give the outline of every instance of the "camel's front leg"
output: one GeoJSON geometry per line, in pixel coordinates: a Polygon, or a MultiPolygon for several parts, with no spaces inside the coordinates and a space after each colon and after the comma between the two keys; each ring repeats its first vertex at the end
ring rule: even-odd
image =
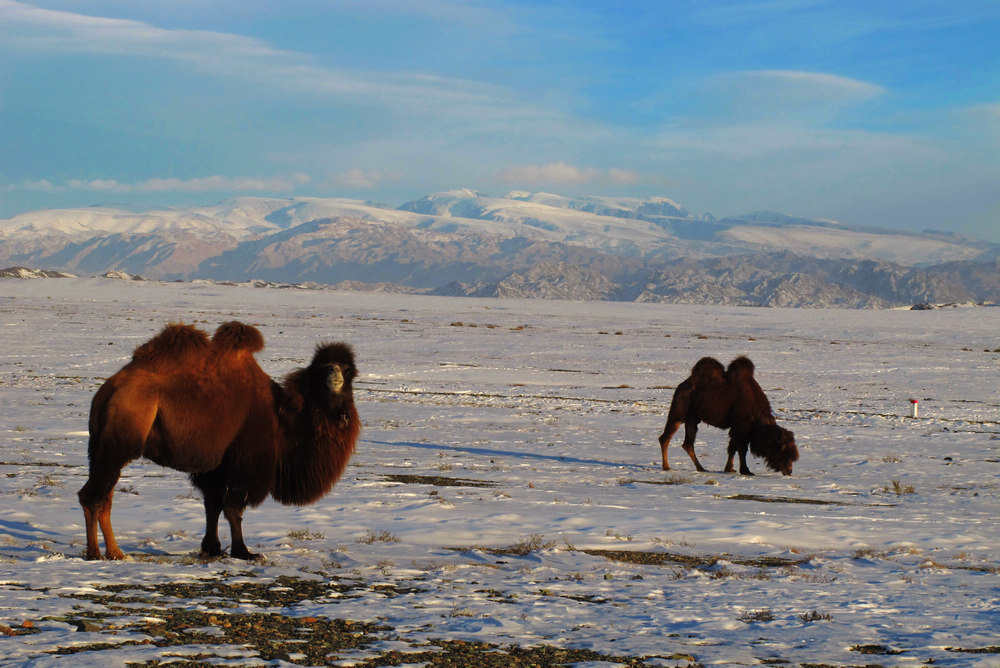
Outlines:
{"type": "Polygon", "coordinates": [[[210,557],[218,557],[222,556],[221,543],[218,534],[218,530],[219,518],[222,511],[222,505],[214,500],[211,504],[207,496],[205,500],[206,524],[205,533],[201,543],[201,552],[203,556],[210,557]]]}
{"type": "Polygon", "coordinates": [[[192,483],[202,494],[204,502],[206,522],[205,533],[201,543],[201,554],[205,557],[221,557],[223,553],[218,533],[219,517],[223,510],[222,494],[219,490],[224,488],[224,482],[216,470],[207,472],[191,474],[190,478],[192,483]]]}
{"type": "Polygon", "coordinates": [[[734,457],[738,452],[740,460],[740,474],[751,476],[754,475],[747,465],[747,454],[749,443],[749,437],[745,435],[740,435],[731,433],[728,449],[728,458],[724,472],[731,473],[735,473],[734,462],[734,457]]]}
{"type": "Polygon", "coordinates": [[[682,447],[689,456],[695,466],[697,471],[702,472],[707,471],[700,463],[696,455],[694,445],[698,428],[698,420],[688,420],[685,424],[685,436],[682,447]]]}
{"type": "Polygon", "coordinates": [[[231,506],[225,506],[224,512],[230,526],[232,545],[230,553],[231,557],[247,560],[257,560],[258,556],[250,552],[245,544],[242,529],[242,516],[245,507],[231,506]]]}

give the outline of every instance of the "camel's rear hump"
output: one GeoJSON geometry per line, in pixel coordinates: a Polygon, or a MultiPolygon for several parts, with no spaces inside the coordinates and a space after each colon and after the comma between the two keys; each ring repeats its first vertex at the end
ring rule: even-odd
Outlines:
{"type": "Polygon", "coordinates": [[[731,382],[746,382],[747,379],[752,379],[754,375],[755,367],[752,361],[745,356],[741,356],[732,360],[726,370],[726,373],[731,382]]]}
{"type": "Polygon", "coordinates": [[[257,328],[237,321],[232,321],[223,324],[218,327],[212,338],[212,343],[219,348],[234,350],[245,350],[252,353],[258,352],[265,347],[263,336],[257,328]]]}

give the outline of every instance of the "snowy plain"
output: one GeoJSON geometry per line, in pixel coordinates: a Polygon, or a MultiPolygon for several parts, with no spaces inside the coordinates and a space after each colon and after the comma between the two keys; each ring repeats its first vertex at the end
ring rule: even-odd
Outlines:
{"type": "MultiPolygon", "coordinates": [[[[447,298],[80,278],[0,281],[0,631],[0,666],[116,666],[186,655],[238,665],[295,665],[296,655],[265,661],[246,649],[204,645],[160,647],[128,623],[128,614],[101,602],[108,586],[277,580],[286,577],[355,583],[349,596],[336,590],[275,610],[287,616],[374,621],[391,629],[378,643],[328,656],[332,665],[349,665],[424,641],[455,639],[508,645],[570,647],[643,659],[642,665],[1000,666],[1000,307],[954,308],[926,311],[831,311],[447,298]],[[125,467],[111,518],[128,561],[83,561],[84,531],[76,494],[86,477],[87,411],[95,389],[167,322],[186,322],[210,330],[233,318],[259,326],[268,344],[257,360],[275,378],[305,364],[319,340],[344,340],[355,346],[360,374],[354,392],[365,427],[350,467],[331,493],[315,505],[297,508],[269,502],[245,514],[246,544],[266,561],[194,560],[204,526],[202,504],[184,475],[141,460],[125,467]],[[697,359],[708,354],[725,361],[749,354],[781,424],[795,432],[801,455],[790,478],[750,460],[755,477],[721,473],[727,441],[723,432],[703,425],[696,447],[710,473],[696,473],[674,437],[670,471],[660,470],[657,441],[673,391],[697,359]],[[621,551],[653,555],[653,564],[607,558],[621,551]],[[68,618],[91,614],[104,621],[96,627],[76,625],[68,618]],[[66,657],[53,651],[89,647],[66,657]]],[[[212,598],[163,598],[156,605],[215,610],[212,598]]],[[[244,600],[218,614],[264,609],[260,601],[244,600]]]]}

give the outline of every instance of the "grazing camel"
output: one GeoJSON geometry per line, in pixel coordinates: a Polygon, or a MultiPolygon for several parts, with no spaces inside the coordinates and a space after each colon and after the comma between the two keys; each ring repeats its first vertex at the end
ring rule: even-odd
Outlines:
{"type": "Polygon", "coordinates": [[[107,559],[124,559],[109,521],[114,490],[124,465],[140,457],[188,473],[191,481],[203,494],[207,527],[200,547],[204,556],[222,556],[217,526],[223,513],[231,529],[231,556],[243,559],[256,558],[245,546],[241,519],[246,506],[256,507],[269,496],[284,504],[299,505],[311,504],[328,492],[343,473],[362,427],[353,399],[352,382],[357,373],[351,348],[345,343],[320,343],[309,366],[290,373],[280,385],[259,367],[253,354],[265,346],[258,329],[238,322],[221,324],[212,337],[190,325],[172,324],[134,351],[132,360],[100,386],[92,401],[89,423],[89,478],[78,494],[85,518],[87,540],[86,559],[100,559],[97,526],[103,532],[107,559]]]}
{"type": "Polygon", "coordinates": [[[768,468],[791,476],[793,464],[799,456],[792,432],[777,425],[766,395],[754,378],[754,365],[747,357],[741,356],[733,360],[727,368],[714,358],[704,357],[695,364],[689,377],[677,387],[673,396],[664,429],[659,438],[662,456],[662,469],[669,470],[667,451],[672,437],[681,424],[685,424],[685,435],[682,447],[689,456],[698,471],[705,471],[695,453],[694,444],[699,421],[724,430],[729,429],[730,439],[725,472],[734,472],[734,455],[738,453],[740,458],[740,474],[752,475],[746,460],[747,450],[764,459],[768,468]]]}

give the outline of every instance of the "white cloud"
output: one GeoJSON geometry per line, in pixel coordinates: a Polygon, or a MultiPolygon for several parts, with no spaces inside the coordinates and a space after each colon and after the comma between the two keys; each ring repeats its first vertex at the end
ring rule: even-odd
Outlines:
{"type": "Polygon", "coordinates": [[[514,184],[557,184],[574,185],[596,183],[608,183],[616,185],[635,183],[638,179],[638,175],[633,172],[617,168],[612,168],[606,172],[595,168],[574,166],[562,161],[557,161],[541,165],[533,164],[511,166],[501,172],[497,177],[504,182],[514,184]]]}
{"type": "Polygon", "coordinates": [[[802,71],[780,70],[764,70],[733,73],[716,78],[745,89],[763,90],[769,95],[779,95],[786,100],[835,101],[848,102],[868,99],[879,96],[886,91],[883,87],[859,80],[826,73],[802,71]]]}
{"type": "Polygon", "coordinates": [[[982,139],[990,139],[992,143],[1000,139],[1000,102],[971,106],[958,111],[958,125],[962,130],[974,134],[982,139]]]}
{"type": "Polygon", "coordinates": [[[881,97],[886,91],[883,87],[863,81],[826,73],[782,70],[733,72],[714,76],[704,81],[701,88],[702,98],[699,105],[699,116],[712,124],[736,122],[771,123],[791,123],[807,126],[820,126],[835,118],[847,108],[881,97]]]}
{"type": "Polygon", "coordinates": [[[55,192],[58,188],[48,180],[44,179],[25,182],[22,187],[12,184],[7,184],[2,187],[5,192],[11,192],[22,189],[26,190],[46,192],[55,192]]]}
{"type": "Polygon", "coordinates": [[[202,30],[165,29],[139,21],[88,16],[71,12],[45,9],[12,0],[0,0],[0,51],[54,55],[92,54],[150,58],[177,63],[208,75],[279,87],[298,94],[314,97],[338,97],[389,108],[460,118],[474,108],[478,114],[501,118],[525,113],[505,89],[474,81],[407,72],[354,71],[321,66],[308,54],[275,48],[265,41],[238,35],[202,30]]]}
{"type": "Polygon", "coordinates": [[[332,176],[330,180],[332,185],[342,187],[356,189],[371,189],[376,187],[381,183],[386,181],[397,180],[400,176],[391,173],[376,171],[367,171],[355,168],[343,173],[332,176]]]}
{"type": "Polygon", "coordinates": [[[608,181],[613,185],[629,185],[637,183],[639,180],[639,175],[635,172],[617,168],[613,168],[608,171],[608,181]]]}
{"type": "Polygon", "coordinates": [[[294,174],[262,178],[256,177],[231,177],[213,176],[202,178],[185,180],[174,178],[153,178],[135,185],[134,190],[146,192],[203,192],[217,190],[240,191],[289,191],[298,186],[307,184],[311,179],[303,174],[294,174]]]}
{"type": "Polygon", "coordinates": [[[113,179],[96,179],[92,180],[72,179],[67,181],[62,185],[56,185],[46,180],[27,182],[21,187],[25,190],[56,192],[83,191],[129,193],[188,192],[232,191],[257,191],[261,192],[290,191],[299,186],[309,183],[310,178],[302,173],[269,177],[224,177],[219,175],[193,179],[182,179],[170,177],[157,177],[136,183],[123,183],[113,179]]]}

